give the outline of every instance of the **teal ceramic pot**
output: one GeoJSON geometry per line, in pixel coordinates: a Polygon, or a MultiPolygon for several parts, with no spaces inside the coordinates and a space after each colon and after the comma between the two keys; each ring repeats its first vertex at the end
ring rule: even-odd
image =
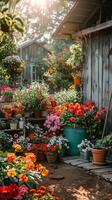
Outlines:
{"type": "Polygon", "coordinates": [[[79,149],[78,149],[77,145],[81,143],[82,141],[83,140],[87,138],[87,135],[85,129],[81,128],[75,128],[71,126],[65,126],[64,129],[64,136],[68,139],[69,143],[69,148],[67,153],[69,153],[67,154],[72,156],[76,155],[80,155],[79,149]]]}

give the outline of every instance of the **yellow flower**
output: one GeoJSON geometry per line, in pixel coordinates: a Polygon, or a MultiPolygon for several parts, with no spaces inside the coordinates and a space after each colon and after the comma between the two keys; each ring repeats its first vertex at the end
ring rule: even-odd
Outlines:
{"type": "Polygon", "coordinates": [[[45,167],[41,172],[42,176],[47,176],[49,172],[45,167]]]}
{"type": "Polygon", "coordinates": [[[75,89],[75,85],[73,83],[69,88],[70,90],[74,90],[75,89]]]}
{"type": "Polygon", "coordinates": [[[13,144],[13,148],[14,148],[16,152],[20,152],[22,149],[21,145],[17,144],[13,144]]]}
{"type": "Polygon", "coordinates": [[[16,168],[12,168],[7,171],[7,176],[10,177],[15,177],[17,174],[16,170],[14,169],[16,168]]]}

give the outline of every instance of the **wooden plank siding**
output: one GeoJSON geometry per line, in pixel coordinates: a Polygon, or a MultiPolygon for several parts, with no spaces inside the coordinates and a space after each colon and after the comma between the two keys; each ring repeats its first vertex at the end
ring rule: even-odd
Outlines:
{"type": "Polygon", "coordinates": [[[110,92],[112,89],[112,51],[110,51],[112,47],[112,30],[107,30],[105,31],[94,33],[86,37],[84,48],[85,53],[84,72],[84,101],[92,100],[95,101],[98,106],[107,106],[108,104],[109,96],[110,92]]]}

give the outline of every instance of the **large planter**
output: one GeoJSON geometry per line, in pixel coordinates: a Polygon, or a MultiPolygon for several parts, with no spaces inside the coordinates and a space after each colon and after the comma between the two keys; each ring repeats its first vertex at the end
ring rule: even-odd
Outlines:
{"type": "Polygon", "coordinates": [[[92,149],[93,160],[93,164],[100,165],[104,165],[106,162],[106,156],[107,150],[105,149],[92,149]]]}
{"type": "Polygon", "coordinates": [[[81,143],[82,141],[83,140],[87,138],[87,135],[85,129],[81,128],[75,128],[71,126],[65,126],[64,129],[64,136],[68,139],[69,143],[69,145],[68,154],[73,156],[76,155],[80,155],[80,152],[77,146],[77,145],[81,143]]]}

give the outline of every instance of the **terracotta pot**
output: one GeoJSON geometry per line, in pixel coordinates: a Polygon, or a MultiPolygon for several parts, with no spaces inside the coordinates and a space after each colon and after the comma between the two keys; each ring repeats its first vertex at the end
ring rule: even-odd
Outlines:
{"type": "Polygon", "coordinates": [[[43,117],[42,116],[42,111],[41,110],[36,112],[35,113],[35,118],[43,117]]]}
{"type": "Polygon", "coordinates": [[[28,136],[30,139],[31,140],[35,137],[35,133],[33,132],[32,132],[28,134],[28,136]]]}
{"type": "Polygon", "coordinates": [[[80,77],[76,77],[75,79],[74,77],[74,84],[77,85],[81,85],[81,78],[80,77]]]}
{"type": "Polygon", "coordinates": [[[46,152],[46,156],[48,163],[55,163],[57,159],[58,154],[56,153],[54,154],[46,152]]]}
{"type": "Polygon", "coordinates": [[[93,164],[100,165],[104,165],[105,163],[106,158],[106,154],[107,150],[105,149],[92,149],[93,160],[93,164]]]}

